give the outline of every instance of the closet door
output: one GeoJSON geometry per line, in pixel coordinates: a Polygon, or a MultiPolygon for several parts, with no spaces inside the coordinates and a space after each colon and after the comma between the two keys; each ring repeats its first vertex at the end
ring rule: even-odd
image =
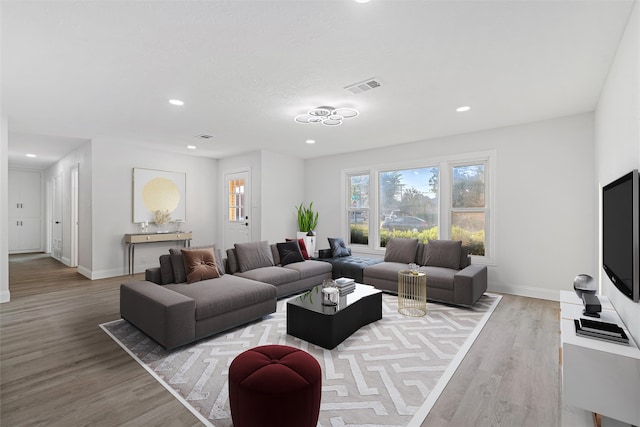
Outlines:
{"type": "Polygon", "coordinates": [[[9,251],[14,253],[19,252],[26,252],[42,250],[41,203],[42,194],[41,185],[41,176],[40,172],[23,171],[9,171],[9,251]]]}

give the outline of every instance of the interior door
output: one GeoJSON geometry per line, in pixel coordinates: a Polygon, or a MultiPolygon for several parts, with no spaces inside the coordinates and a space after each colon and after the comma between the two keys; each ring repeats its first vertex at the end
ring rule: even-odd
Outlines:
{"type": "Polygon", "coordinates": [[[78,230],[79,202],[79,166],[75,165],[71,170],[71,205],[70,216],[71,222],[70,229],[71,233],[70,250],[70,267],[78,267],[78,238],[79,234],[78,230]]]}
{"type": "Polygon", "coordinates": [[[250,210],[251,204],[249,185],[249,171],[243,171],[241,172],[225,174],[225,188],[224,193],[226,207],[225,211],[224,242],[225,248],[232,247],[234,243],[238,243],[249,242],[251,234],[250,210]]]}
{"type": "Polygon", "coordinates": [[[59,175],[54,178],[53,185],[53,197],[52,222],[51,226],[52,238],[52,257],[60,261],[62,258],[62,250],[63,246],[62,235],[62,175],[59,175]]]}

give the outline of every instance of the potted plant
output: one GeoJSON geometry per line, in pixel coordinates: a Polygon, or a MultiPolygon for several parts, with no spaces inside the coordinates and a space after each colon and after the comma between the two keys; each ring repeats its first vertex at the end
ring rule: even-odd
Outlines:
{"type": "Polygon", "coordinates": [[[306,248],[310,256],[313,256],[315,249],[315,235],[314,231],[318,222],[318,213],[313,211],[313,202],[311,202],[308,207],[304,206],[301,202],[300,206],[296,206],[299,231],[296,237],[304,239],[306,248]]]}
{"type": "Polygon", "coordinates": [[[313,202],[311,202],[308,208],[301,203],[300,206],[296,206],[299,232],[304,232],[306,236],[306,234],[310,232],[313,233],[317,225],[318,219],[318,213],[313,211],[313,202]]]}

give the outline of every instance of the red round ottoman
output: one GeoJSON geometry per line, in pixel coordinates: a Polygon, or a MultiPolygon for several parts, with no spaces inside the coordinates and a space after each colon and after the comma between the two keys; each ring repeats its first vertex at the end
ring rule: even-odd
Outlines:
{"type": "Polygon", "coordinates": [[[303,427],[316,427],[319,415],[321,396],[321,368],[316,359],[305,351],[290,346],[274,345],[265,345],[248,350],[237,356],[232,362],[229,368],[229,397],[233,427],[284,427],[288,426],[303,427]]]}

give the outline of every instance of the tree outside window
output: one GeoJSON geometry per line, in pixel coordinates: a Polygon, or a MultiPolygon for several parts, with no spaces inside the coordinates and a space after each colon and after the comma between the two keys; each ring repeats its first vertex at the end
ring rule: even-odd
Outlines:
{"type": "Polygon", "coordinates": [[[474,164],[472,165],[456,166],[452,168],[451,227],[451,239],[456,240],[461,240],[464,246],[468,248],[471,255],[485,256],[485,241],[486,217],[487,213],[485,197],[486,188],[485,169],[485,164],[474,164]]]}
{"type": "Polygon", "coordinates": [[[369,174],[364,175],[354,175],[348,176],[349,188],[349,198],[348,202],[349,208],[347,209],[349,229],[349,243],[354,244],[359,244],[368,245],[369,239],[369,174]]]}
{"type": "Polygon", "coordinates": [[[394,237],[417,238],[424,243],[438,238],[438,167],[428,167],[423,168],[387,171],[379,173],[379,198],[380,246],[384,247],[389,239],[394,237]]]}

